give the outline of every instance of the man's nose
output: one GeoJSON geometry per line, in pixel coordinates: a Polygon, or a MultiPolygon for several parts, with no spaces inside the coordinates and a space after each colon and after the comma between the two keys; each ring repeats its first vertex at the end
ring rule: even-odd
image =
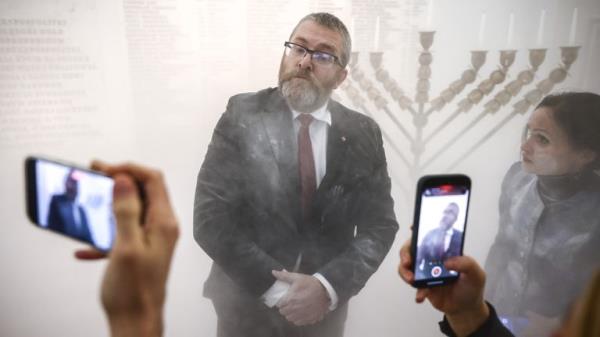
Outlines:
{"type": "Polygon", "coordinates": [[[301,69],[307,69],[312,70],[312,56],[311,54],[307,52],[298,62],[298,67],[301,69]]]}

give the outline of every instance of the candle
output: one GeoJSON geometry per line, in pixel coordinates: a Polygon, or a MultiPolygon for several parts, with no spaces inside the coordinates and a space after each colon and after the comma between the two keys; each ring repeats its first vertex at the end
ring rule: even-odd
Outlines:
{"type": "Polygon", "coordinates": [[[507,35],[507,48],[511,47],[513,34],[514,26],[514,14],[512,11],[509,16],[509,21],[507,35]]]}
{"type": "Polygon", "coordinates": [[[543,37],[545,22],[545,18],[546,12],[544,8],[541,12],[540,16],[540,20],[538,28],[537,39],[537,45],[538,47],[542,45],[543,41],[543,37]]]}
{"type": "Polygon", "coordinates": [[[354,37],[355,31],[355,20],[353,17],[351,20],[350,29],[350,33],[349,31],[350,36],[350,40],[354,45],[354,41],[355,35],[354,37]]]}
{"type": "Polygon", "coordinates": [[[377,15],[375,29],[374,46],[374,50],[376,53],[379,49],[380,28],[380,17],[378,16],[377,15]]]}
{"type": "Polygon", "coordinates": [[[481,48],[483,44],[484,35],[485,31],[486,19],[486,14],[485,12],[481,14],[480,25],[479,29],[478,42],[478,47],[481,48]]]}
{"type": "Polygon", "coordinates": [[[429,0],[428,3],[427,11],[426,24],[426,30],[432,30],[432,25],[433,7],[433,0],[429,0]]]}
{"type": "Polygon", "coordinates": [[[576,30],[577,26],[578,16],[578,8],[574,8],[571,25],[569,37],[569,45],[573,46],[575,43],[576,30]]]}

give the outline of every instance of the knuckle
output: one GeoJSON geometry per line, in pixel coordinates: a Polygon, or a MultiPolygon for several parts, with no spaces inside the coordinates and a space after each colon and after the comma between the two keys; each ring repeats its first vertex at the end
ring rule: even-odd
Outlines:
{"type": "Polygon", "coordinates": [[[141,259],[141,255],[138,249],[133,245],[128,244],[126,245],[120,245],[116,247],[113,251],[114,259],[120,263],[128,265],[132,265],[137,263],[141,259]]]}
{"type": "Polygon", "coordinates": [[[133,220],[139,219],[138,218],[140,211],[140,210],[130,206],[131,205],[117,205],[116,202],[113,208],[117,222],[125,222],[129,223],[133,220]]]}
{"type": "Polygon", "coordinates": [[[161,235],[169,239],[174,241],[178,240],[178,239],[180,235],[180,230],[178,224],[174,219],[170,219],[170,220],[165,221],[160,228],[161,235]]]}
{"type": "Polygon", "coordinates": [[[150,176],[152,180],[159,181],[164,181],[164,177],[163,172],[157,169],[149,169],[149,176],[150,176]]]}

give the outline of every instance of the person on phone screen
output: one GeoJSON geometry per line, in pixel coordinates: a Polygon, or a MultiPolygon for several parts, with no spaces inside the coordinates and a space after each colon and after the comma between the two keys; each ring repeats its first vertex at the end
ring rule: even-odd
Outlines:
{"type": "Polygon", "coordinates": [[[92,242],[92,237],[89,229],[88,218],[86,211],[77,201],[77,197],[79,188],[79,180],[80,176],[76,170],[70,170],[65,179],[65,191],[61,194],[53,195],[51,199],[47,221],[48,228],[64,233],[68,235],[88,242],[92,242]]]}
{"type": "Polygon", "coordinates": [[[438,227],[429,231],[423,239],[417,250],[417,278],[426,278],[446,276],[441,268],[435,268],[436,266],[440,267],[443,265],[443,261],[450,257],[460,255],[462,232],[453,227],[457,220],[460,211],[459,206],[455,203],[451,202],[446,207],[440,220],[438,227]]]}
{"type": "Polygon", "coordinates": [[[517,335],[545,335],[556,326],[582,288],[594,269],[600,267],[600,178],[600,96],[594,93],[578,92],[566,92],[547,96],[538,105],[529,118],[521,147],[521,160],[510,168],[503,181],[499,205],[500,214],[498,232],[485,264],[489,282],[486,288],[486,297],[497,306],[498,312],[517,335]]]}

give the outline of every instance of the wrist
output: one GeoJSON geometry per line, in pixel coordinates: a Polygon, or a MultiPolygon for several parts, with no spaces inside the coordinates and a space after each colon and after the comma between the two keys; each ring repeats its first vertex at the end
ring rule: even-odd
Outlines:
{"type": "Polygon", "coordinates": [[[126,314],[120,315],[112,315],[108,317],[109,325],[110,325],[111,337],[161,337],[163,328],[162,319],[162,311],[157,311],[155,312],[146,312],[145,314],[135,315],[130,315],[126,314]]]}
{"type": "Polygon", "coordinates": [[[490,316],[490,312],[487,304],[482,300],[474,307],[453,313],[447,313],[446,318],[451,328],[458,337],[464,337],[469,335],[474,332],[483,325],[490,316]]]}

